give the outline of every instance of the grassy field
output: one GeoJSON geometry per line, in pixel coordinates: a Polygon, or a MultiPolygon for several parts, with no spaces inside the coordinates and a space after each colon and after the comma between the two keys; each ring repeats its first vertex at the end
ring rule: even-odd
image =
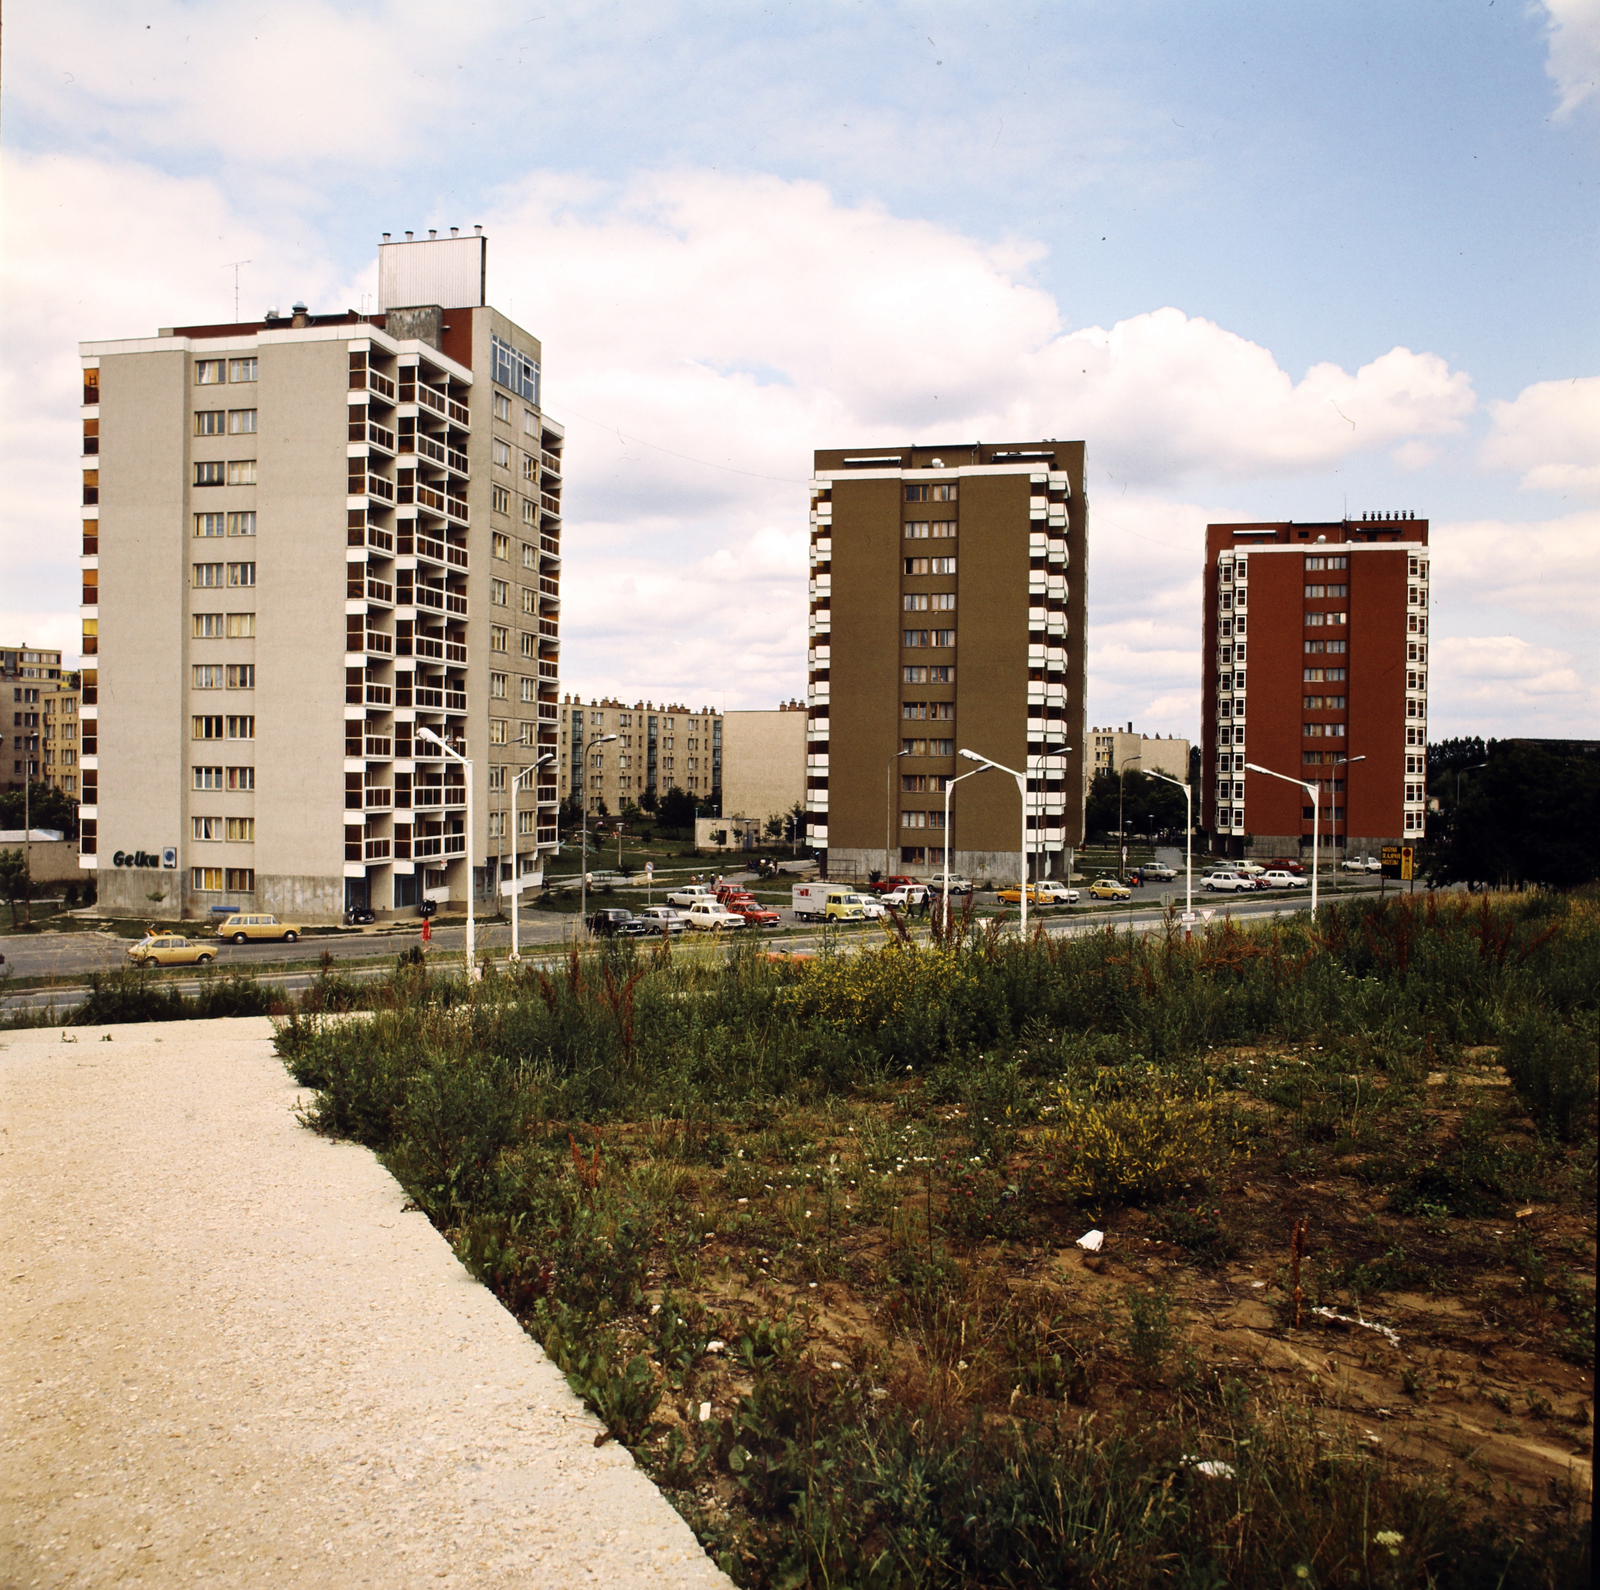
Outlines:
{"type": "Polygon", "coordinates": [[[309,1124],[369,1144],[661,1485],[736,1579],[747,1586],[1230,1585],[1558,1585],[1587,1583],[1594,1301],[1596,1029],[1600,904],[1545,896],[1356,901],[1263,929],[1015,942],[968,922],[946,941],[776,966],[747,945],[614,946],[471,987],[403,967],[366,1021],[290,1012],[277,1040],[292,1074],[316,1091],[309,1124]]]}

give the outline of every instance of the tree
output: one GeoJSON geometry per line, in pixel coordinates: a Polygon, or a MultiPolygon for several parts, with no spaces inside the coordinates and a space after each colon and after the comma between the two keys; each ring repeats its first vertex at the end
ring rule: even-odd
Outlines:
{"type": "Polygon", "coordinates": [[[764,825],[764,837],[770,843],[774,843],[784,838],[785,828],[785,820],[782,814],[775,813],[769,816],[764,825]]]}
{"type": "Polygon", "coordinates": [[[1600,879],[1600,832],[1594,821],[1600,806],[1600,763],[1593,756],[1556,754],[1535,746],[1491,741],[1485,749],[1487,766],[1462,783],[1460,802],[1437,827],[1426,854],[1427,873],[1434,883],[1464,882],[1489,884],[1540,883],[1566,887],[1600,879]]]}
{"type": "Polygon", "coordinates": [[[804,839],[807,829],[807,812],[803,801],[798,801],[784,815],[784,839],[796,850],[804,839]]]}
{"type": "Polygon", "coordinates": [[[645,790],[640,803],[642,810],[653,815],[657,810],[658,803],[656,791],[653,785],[645,790]]]}
{"type": "Polygon", "coordinates": [[[0,891],[11,906],[14,930],[19,926],[18,915],[18,903],[31,899],[32,883],[28,870],[24,850],[0,850],[0,891]]]}
{"type": "Polygon", "coordinates": [[[1182,791],[1175,786],[1130,768],[1119,777],[1108,768],[1097,773],[1090,787],[1086,811],[1086,826],[1089,833],[1104,835],[1116,831],[1120,820],[1124,832],[1155,835],[1175,831],[1181,834],[1186,818],[1186,808],[1182,791]]]}
{"type": "Polygon", "coordinates": [[[676,830],[692,830],[697,802],[679,786],[674,785],[658,800],[658,816],[662,826],[676,830]]]}
{"type": "MultiPolygon", "coordinates": [[[[77,802],[44,782],[34,782],[27,791],[26,810],[26,825],[34,829],[49,829],[62,832],[65,838],[76,841],[79,835],[77,802]]],[[[0,829],[21,830],[25,824],[24,791],[17,789],[0,794],[0,829]]]]}

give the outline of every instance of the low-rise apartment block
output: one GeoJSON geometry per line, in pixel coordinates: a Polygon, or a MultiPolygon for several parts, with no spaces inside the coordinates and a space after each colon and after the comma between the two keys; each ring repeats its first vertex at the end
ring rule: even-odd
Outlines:
{"type": "Polygon", "coordinates": [[[1108,728],[1091,728],[1090,734],[1093,751],[1093,775],[1105,772],[1118,773],[1129,767],[1142,771],[1162,773],[1187,784],[1189,775],[1190,741],[1177,737],[1136,733],[1131,722],[1126,729],[1108,728]]]}
{"type": "Polygon", "coordinates": [[[676,787],[712,806],[720,800],[723,780],[723,715],[708,707],[690,709],[680,703],[656,705],[649,700],[629,704],[615,698],[590,698],[569,695],[561,700],[559,782],[561,799],[581,791],[589,813],[616,813],[626,805],[643,806],[647,795],[659,796],[676,787]]]}
{"type": "Polygon", "coordinates": [[[102,909],[148,913],[152,897],[187,917],[225,905],[326,922],[359,904],[383,911],[492,891],[497,873],[536,871],[556,844],[556,767],[525,784],[516,834],[491,834],[490,812],[508,780],[557,750],[563,430],[542,408],[540,342],[486,302],[486,238],[452,235],[382,242],[377,313],[268,312],[260,321],[168,327],[152,337],[83,343],[82,866],[95,870],[102,909]],[[424,730],[473,759],[476,789],[469,808],[464,771],[424,730]]]}
{"type": "Polygon", "coordinates": [[[0,745],[5,753],[0,765],[0,789],[21,789],[25,781],[49,783],[69,794],[76,795],[76,690],[70,673],[64,677],[60,652],[23,645],[0,647],[0,713],[0,745]],[[53,725],[70,721],[72,728],[72,762],[57,762],[53,754],[58,736],[51,732],[53,725]],[[59,698],[65,693],[72,696],[70,713],[59,698]],[[60,783],[60,774],[71,776],[72,783],[60,783]]]}

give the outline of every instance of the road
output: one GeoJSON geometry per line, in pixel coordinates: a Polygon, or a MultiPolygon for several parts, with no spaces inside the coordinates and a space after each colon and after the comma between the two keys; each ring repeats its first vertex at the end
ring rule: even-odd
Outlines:
{"type": "MultiPolygon", "coordinates": [[[[0,994],[0,1011],[64,1009],[85,996],[88,974],[125,965],[128,940],[97,932],[72,932],[0,939],[6,962],[0,976],[12,981],[48,979],[50,983],[0,994]]],[[[219,945],[219,969],[246,971],[289,993],[305,988],[318,975],[310,964],[327,951],[344,975],[359,978],[386,975],[396,956],[420,942],[420,923],[397,930],[349,932],[284,944],[219,945]]],[[[1147,904],[1136,902],[1132,909],[1086,910],[1038,919],[1051,936],[1117,929],[1147,931],[1161,923],[1165,911],[1158,894],[1147,904]]],[[[1308,890],[1284,895],[1196,895],[1196,911],[1246,922],[1293,915],[1310,909],[1308,890]]],[[[524,954],[531,959],[561,954],[570,941],[576,918],[527,911],[518,929],[524,954]]],[[[782,926],[768,940],[798,950],[820,948],[830,932],[801,925],[784,909],[782,926]]],[[[465,953],[465,927],[451,924],[434,930],[430,958],[440,960],[465,953]]],[[[492,920],[476,925],[477,955],[510,949],[510,923],[492,920]]],[[[857,942],[877,942],[876,930],[869,928],[832,931],[833,942],[842,948],[857,942]]],[[[1342,881],[1338,898],[1378,892],[1379,879],[1342,881]]],[[[195,979],[179,976],[175,985],[190,992],[198,985],[195,979]]],[[[1181,910],[1182,881],[1167,889],[1181,910]]],[[[993,896],[979,896],[979,904],[993,904],[993,896]]],[[[1334,890],[1326,887],[1322,899],[1334,898],[1334,890]]],[[[927,930],[913,923],[918,936],[927,930]]]]}

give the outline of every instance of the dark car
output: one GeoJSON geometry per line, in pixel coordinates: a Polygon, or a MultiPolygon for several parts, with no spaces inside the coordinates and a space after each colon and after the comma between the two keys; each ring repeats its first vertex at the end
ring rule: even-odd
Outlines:
{"type": "Polygon", "coordinates": [[[606,937],[639,937],[648,931],[647,925],[627,909],[619,908],[606,908],[596,911],[588,920],[588,926],[595,935],[606,937]]]}

